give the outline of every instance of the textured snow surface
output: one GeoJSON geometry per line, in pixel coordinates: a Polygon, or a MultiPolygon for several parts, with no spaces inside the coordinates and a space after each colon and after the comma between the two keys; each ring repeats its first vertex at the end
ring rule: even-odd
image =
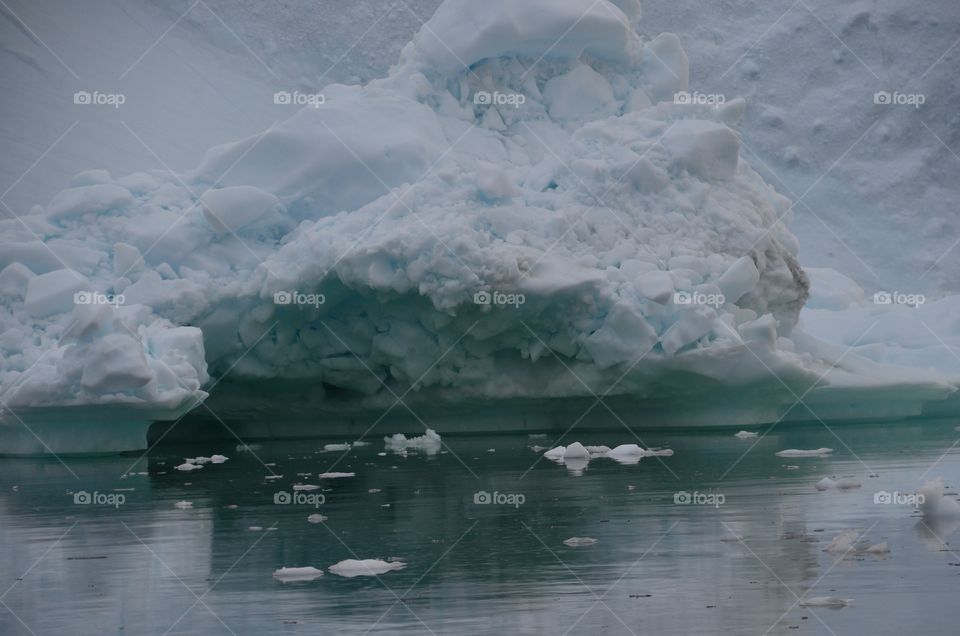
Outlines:
{"type": "Polygon", "coordinates": [[[704,400],[731,387],[774,386],[778,394],[740,419],[769,421],[796,396],[783,393],[781,381],[798,393],[816,385],[807,401],[839,405],[833,417],[854,417],[842,392],[876,390],[873,416],[898,403],[897,415],[919,413],[925,401],[943,399],[956,389],[952,381],[931,369],[901,369],[795,329],[810,283],[797,261],[798,242],[787,229],[792,204],[763,180],[744,157],[737,125],[745,106],[741,99],[714,105],[674,103],[675,93],[689,90],[687,60],[678,38],[668,33],[647,41],[635,32],[641,14],[636,1],[446,1],[406,47],[387,76],[362,86],[327,85],[323,105],[306,107],[263,132],[210,149],[195,169],[179,173],[156,171],[115,178],[104,170],[84,173],[50,203],[18,221],[0,221],[1,381],[11,406],[116,405],[150,409],[154,419],[173,419],[206,397],[207,376],[229,373],[231,381],[294,380],[375,403],[415,387],[410,399],[590,397],[593,393],[704,400]]]}

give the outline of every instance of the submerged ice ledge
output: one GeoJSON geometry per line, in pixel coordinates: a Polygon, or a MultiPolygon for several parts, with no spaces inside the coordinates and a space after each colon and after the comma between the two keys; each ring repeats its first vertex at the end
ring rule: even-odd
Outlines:
{"type": "MultiPolygon", "coordinates": [[[[209,407],[224,418],[260,412],[279,421],[309,410],[316,432],[391,405],[399,394],[419,408],[456,410],[467,405],[548,404],[605,395],[638,405],[647,425],[749,424],[813,417],[847,419],[916,415],[955,392],[957,374],[900,365],[796,326],[811,285],[797,262],[798,245],[786,227],[792,206],[742,160],[736,125],[745,106],[742,99],[716,106],[676,102],[675,94],[688,90],[688,62],[677,38],[669,33],[644,42],[634,29],[641,12],[636,0],[491,2],[446,1],[407,47],[387,77],[362,86],[327,86],[322,106],[308,107],[259,135],[211,149],[196,169],[185,174],[137,173],[119,179],[99,170],[82,173],[48,204],[17,220],[0,221],[0,290],[3,300],[0,375],[0,441],[38,437],[34,423],[66,449],[105,422],[129,422],[130,431],[104,447],[145,445],[144,421],[173,421],[207,398],[211,374],[239,390],[215,387],[209,407]],[[272,396],[259,386],[287,387],[272,396]],[[800,395],[816,416],[795,405],[800,395]]],[[[2,453],[27,448],[11,440],[2,453]]]]}

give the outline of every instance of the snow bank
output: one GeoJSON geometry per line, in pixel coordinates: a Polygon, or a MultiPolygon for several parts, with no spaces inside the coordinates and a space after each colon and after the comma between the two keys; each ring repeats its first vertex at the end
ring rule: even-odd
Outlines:
{"type": "MultiPolygon", "coordinates": [[[[119,421],[174,419],[206,397],[207,371],[250,386],[265,379],[303,383],[316,394],[329,390],[357,408],[392,402],[396,394],[423,405],[480,400],[587,398],[599,392],[662,399],[682,422],[684,409],[714,409],[733,394],[747,400],[725,417],[747,423],[775,420],[795,399],[779,382],[801,391],[820,381],[806,399],[824,417],[862,417],[919,412],[925,402],[946,398],[956,386],[936,373],[893,368],[855,353],[844,357],[818,338],[793,331],[810,284],[797,262],[798,243],[786,228],[791,206],[744,161],[736,125],[745,103],[734,99],[718,107],[673,99],[688,88],[689,68],[678,38],[667,33],[645,42],[634,30],[641,13],[635,0],[492,2],[446,0],[405,49],[388,77],[360,86],[327,86],[322,104],[305,108],[261,134],[211,149],[196,169],[180,175],[157,172],[130,180],[103,175],[66,190],[21,223],[0,220],[0,291],[3,295],[0,384],[16,389],[9,404],[48,413],[59,407],[116,407],[119,421]],[[97,304],[67,302],[86,290],[97,304]],[[748,387],[770,389],[758,403],[748,387]]],[[[73,410],[72,426],[95,425],[73,410]]],[[[0,431],[10,431],[16,420],[3,416],[0,431]]]]}

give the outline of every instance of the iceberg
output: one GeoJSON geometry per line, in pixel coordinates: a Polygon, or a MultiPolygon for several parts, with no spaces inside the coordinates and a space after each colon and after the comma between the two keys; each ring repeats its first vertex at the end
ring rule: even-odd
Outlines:
{"type": "MultiPolygon", "coordinates": [[[[0,453],[112,452],[145,448],[151,422],[177,422],[204,401],[219,418],[266,414],[273,420],[307,418],[314,428],[335,425],[281,392],[320,401],[320,411],[348,421],[403,404],[434,408],[481,404],[557,403],[603,395],[635,406],[654,424],[742,426],[796,419],[855,419],[920,415],[956,392],[957,376],[847,348],[799,324],[811,281],[798,262],[798,242],[787,228],[792,206],[743,159],[737,125],[746,103],[700,104],[677,98],[689,90],[688,61],[677,37],[666,33],[647,41],[636,32],[641,10],[636,0],[535,0],[445,1],[402,52],[387,76],[361,86],[327,85],[323,100],[256,135],[210,149],[194,169],[181,173],[156,171],[117,178],[102,170],[85,172],[50,202],[21,218],[0,221],[0,453]],[[795,407],[799,396],[817,415],[795,407]]],[[[514,426],[508,418],[466,419],[465,427],[514,426]]],[[[851,305],[835,281],[826,308],[851,305]]]]}

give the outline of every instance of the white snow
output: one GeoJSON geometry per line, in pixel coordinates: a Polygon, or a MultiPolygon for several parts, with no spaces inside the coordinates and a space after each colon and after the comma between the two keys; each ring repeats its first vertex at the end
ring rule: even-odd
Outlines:
{"type": "Polygon", "coordinates": [[[389,562],[377,559],[365,559],[361,560],[347,559],[330,566],[328,572],[344,577],[351,578],[358,576],[377,576],[388,572],[402,569],[406,567],[406,563],[399,561],[393,561],[389,562]]]}

